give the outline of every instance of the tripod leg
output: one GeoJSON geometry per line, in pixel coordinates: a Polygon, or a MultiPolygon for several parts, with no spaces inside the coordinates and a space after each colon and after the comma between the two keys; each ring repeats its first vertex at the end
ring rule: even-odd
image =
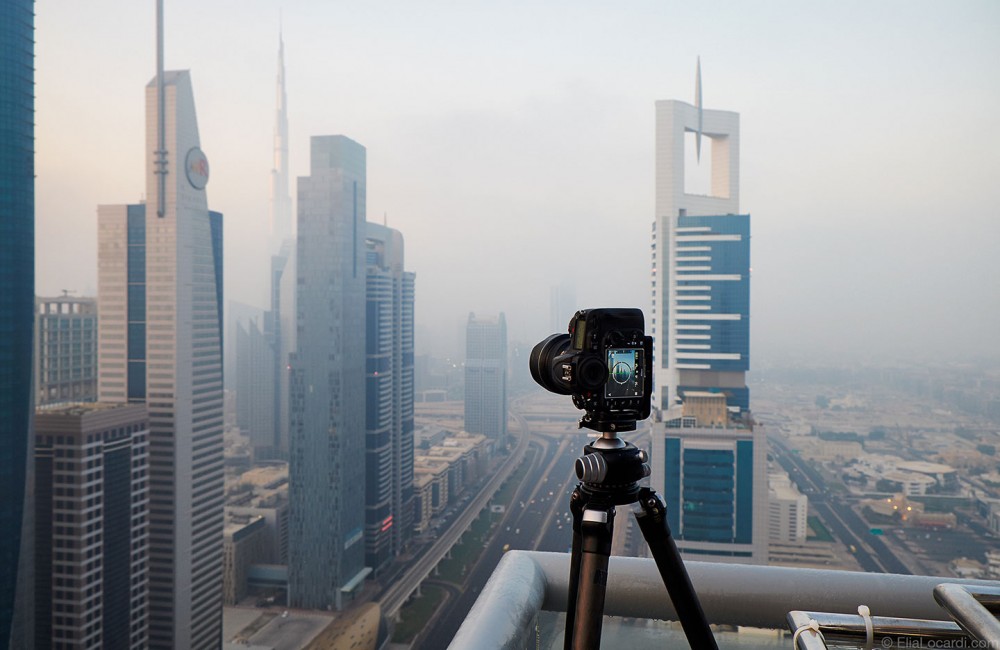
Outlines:
{"type": "Polygon", "coordinates": [[[573,529],[571,552],[571,564],[569,576],[566,613],[566,622],[564,636],[564,650],[572,650],[573,633],[576,610],[579,576],[582,548],[582,518],[587,499],[585,494],[578,485],[572,494],[570,500],[570,510],[572,515],[573,529]]]}
{"type": "Polygon", "coordinates": [[[570,647],[574,650],[597,650],[600,646],[608,571],[609,558],[611,549],[615,508],[609,505],[606,509],[594,509],[588,508],[582,513],[581,532],[581,548],[576,602],[572,630],[572,643],[570,647]]]}
{"type": "Polygon", "coordinates": [[[636,513],[637,522],[654,558],[656,565],[670,597],[691,648],[697,650],[717,650],[717,645],[673,539],[666,521],[666,511],[663,503],[651,488],[640,488],[638,502],[642,509],[642,513],[636,513]]]}

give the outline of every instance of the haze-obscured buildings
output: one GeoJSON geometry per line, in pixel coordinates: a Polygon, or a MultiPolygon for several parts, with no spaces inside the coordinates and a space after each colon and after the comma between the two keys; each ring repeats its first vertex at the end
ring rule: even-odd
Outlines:
{"type": "MultiPolygon", "coordinates": [[[[280,441],[278,389],[276,364],[277,360],[272,312],[253,310],[254,314],[234,319],[235,377],[233,383],[236,389],[236,421],[242,435],[246,436],[252,446],[254,460],[265,460],[283,457],[280,441]]],[[[245,314],[250,310],[246,308],[241,311],[245,314]]]]}
{"type": "Polygon", "coordinates": [[[465,390],[465,430],[471,433],[480,433],[500,444],[505,444],[507,433],[507,334],[505,316],[501,312],[497,318],[482,318],[470,313],[466,333],[465,390]]]}
{"type": "Polygon", "coordinates": [[[229,364],[235,376],[227,379],[227,386],[236,390],[237,422],[242,432],[251,442],[254,460],[288,460],[289,402],[289,358],[294,349],[296,322],[294,303],[296,287],[292,200],[289,193],[287,97],[285,87],[283,39],[279,36],[275,116],[273,135],[273,166],[270,173],[270,193],[269,208],[271,228],[270,289],[270,306],[266,311],[231,303],[230,317],[235,326],[233,348],[235,359],[229,364]]]}

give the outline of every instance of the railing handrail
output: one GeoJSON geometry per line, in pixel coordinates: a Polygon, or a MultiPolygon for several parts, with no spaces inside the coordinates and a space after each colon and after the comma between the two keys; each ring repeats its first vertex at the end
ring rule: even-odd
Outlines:
{"type": "MultiPolygon", "coordinates": [[[[949,620],[948,614],[936,604],[932,591],[937,584],[952,583],[996,588],[998,582],[949,578],[689,561],[684,563],[710,623],[784,629],[788,612],[795,610],[854,613],[860,604],[868,605],[872,615],[934,620],[949,620]]],[[[517,649],[538,610],[565,611],[568,584],[569,554],[523,551],[512,551],[505,554],[450,646],[451,650],[517,649]]],[[[610,557],[605,615],[672,620],[677,617],[652,559],[610,557]]]]}

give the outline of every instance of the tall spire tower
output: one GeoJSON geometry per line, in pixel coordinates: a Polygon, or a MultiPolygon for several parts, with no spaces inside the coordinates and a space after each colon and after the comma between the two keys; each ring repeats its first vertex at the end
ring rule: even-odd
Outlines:
{"type": "Polygon", "coordinates": [[[292,205],[289,192],[288,171],[288,134],[287,101],[285,81],[283,38],[279,27],[279,40],[278,67],[276,89],[276,110],[273,140],[273,167],[271,172],[270,214],[272,247],[275,251],[279,249],[283,241],[292,237],[292,205]]]}
{"type": "Polygon", "coordinates": [[[656,362],[655,418],[652,424],[651,486],[665,496],[670,529],[680,552],[705,560],[767,563],[767,478],[766,437],[751,417],[746,374],[749,369],[750,215],[739,212],[739,113],[703,108],[700,58],[696,66],[695,104],[672,100],[656,102],[655,178],[656,218],[653,232],[652,287],[654,354],[656,362]],[[688,147],[692,145],[698,158],[703,144],[710,148],[711,183],[706,194],[685,186],[688,147]]]}

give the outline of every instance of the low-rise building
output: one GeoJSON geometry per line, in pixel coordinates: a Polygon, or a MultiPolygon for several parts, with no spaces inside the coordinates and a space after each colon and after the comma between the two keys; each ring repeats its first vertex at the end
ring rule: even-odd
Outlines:
{"type": "Polygon", "coordinates": [[[986,552],[986,559],[987,563],[985,573],[985,578],[996,580],[1000,580],[1000,550],[991,549],[986,552]]]}
{"type": "Polygon", "coordinates": [[[224,564],[223,593],[224,605],[235,605],[247,595],[247,576],[252,565],[266,562],[268,554],[265,519],[261,516],[234,515],[227,508],[224,532],[224,564]]]}
{"type": "Polygon", "coordinates": [[[254,566],[270,565],[279,566],[287,564],[289,527],[288,463],[277,461],[253,468],[227,480],[227,504],[225,508],[226,523],[225,534],[224,595],[226,604],[234,604],[246,596],[254,566]]]}
{"type": "Polygon", "coordinates": [[[460,432],[449,436],[425,450],[416,452],[414,456],[414,489],[415,495],[414,518],[414,529],[417,534],[426,532],[430,526],[432,518],[441,514],[466,488],[487,472],[493,453],[495,442],[483,435],[460,432]]]}
{"type": "Polygon", "coordinates": [[[807,531],[808,498],[797,490],[792,484],[786,473],[774,473],[769,475],[769,496],[768,500],[769,516],[769,542],[774,543],[783,543],[800,544],[805,542],[807,531]]]}

